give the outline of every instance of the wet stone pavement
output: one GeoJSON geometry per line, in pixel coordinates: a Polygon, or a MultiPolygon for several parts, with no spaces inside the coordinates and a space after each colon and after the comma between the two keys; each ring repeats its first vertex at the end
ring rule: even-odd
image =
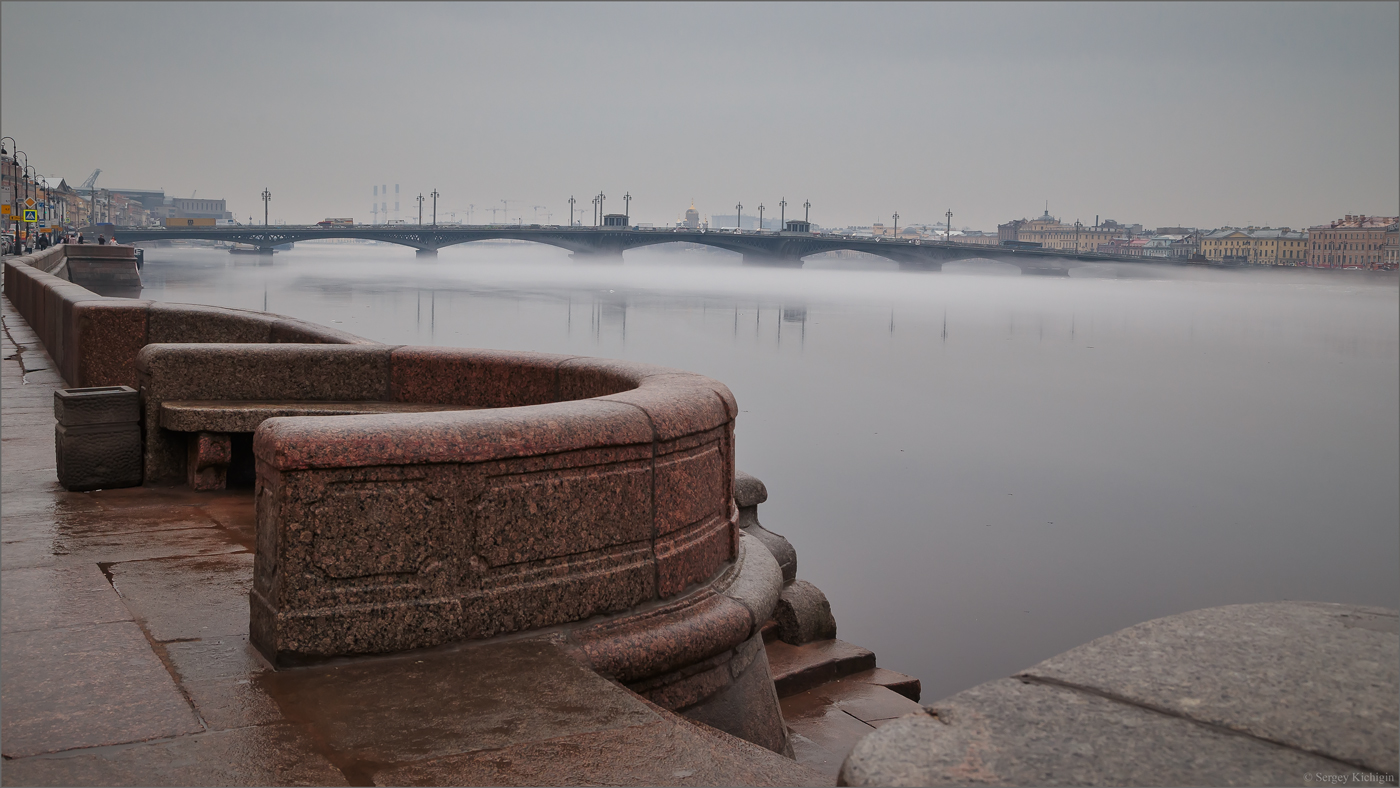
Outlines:
{"type": "Polygon", "coordinates": [[[64,385],[33,333],[6,300],[3,304],[3,425],[0,449],[3,501],[0,523],[0,778],[4,785],[201,785],[205,784],[414,785],[610,784],[615,785],[809,785],[831,779],[755,745],[673,715],[585,668],[559,641],[543,635],[273,672],[247,641],[255,525],[251,490],[196,493],[183,488],[135,488],[70,494],[55,478],[53,392],[64,385]]]}

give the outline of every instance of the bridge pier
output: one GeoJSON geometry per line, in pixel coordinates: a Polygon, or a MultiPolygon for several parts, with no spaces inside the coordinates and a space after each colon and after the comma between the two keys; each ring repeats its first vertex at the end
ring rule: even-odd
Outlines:
{"type": "Polygon", "coordinates": [[[742,265],[747,266],[798,268],[804,266],[801,257],[793,257],[747,253],[743,253],[742,265]]]}
{"type": "Polygon", "coordinates": [[[623,255],[621,251],[607,251],[593,252],[575,251],[569,256],[576,262],[594,264],[623,264],[623,255]]]}
{"type": "Polygon", "coordinates": [[[1051,263],[1033,262],[1035,263],[1015,263],[1021,269],[1022,275],[1068,277],[1069,273],[1068,267],[1051,263]]]}
{"type": "Polygon", "coordinates": [[[438,250],[435,248],[421,248],[416,250],[416,256],[421,257],[434,258],[438,256],[438,250]]]}
{"type": "Polygon", "coordinates": [[[904,271],[937,272],[941,272],[944,262],[942,260],[920,259],[922,260],[902,260],[898,261],[899,270],[904,271]]]}

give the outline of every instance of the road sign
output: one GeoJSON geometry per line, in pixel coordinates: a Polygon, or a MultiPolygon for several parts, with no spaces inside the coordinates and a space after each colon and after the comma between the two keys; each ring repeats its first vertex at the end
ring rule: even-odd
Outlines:
{"type": "Polygon", "coordinates": [[[35,206],[36,202],[31,196],[25,199],[24,203],[27,207],[32,208],[35,206]]]}
{"type": "Polygon", "coordinates": [[[12,214],[11,205],[5,204],[0,206],[0,215],[8,215],[12,214]]]}
{"type": "Polygon", "coordinates": [[[37,210],[28,208],[23,211],[23,222],[37,222],[37,210]]]}

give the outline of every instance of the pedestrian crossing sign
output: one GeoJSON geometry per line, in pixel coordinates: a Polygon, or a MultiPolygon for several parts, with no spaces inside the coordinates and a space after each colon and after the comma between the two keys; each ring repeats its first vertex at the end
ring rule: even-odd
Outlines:
{"type": "Polygon", "coordinates": [[[37,209],[25,209],[23,212],[23,222],[37,222],[37,209]]]}

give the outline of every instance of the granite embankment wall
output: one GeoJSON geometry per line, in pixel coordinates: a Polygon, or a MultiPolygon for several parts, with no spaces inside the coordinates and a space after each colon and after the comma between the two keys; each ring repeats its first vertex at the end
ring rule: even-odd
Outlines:
{"type": "Polygon", "coordinates": [[[180,402],[233,413],[250,403],[407,403],[458,407],[443,412],[268,418],[255,426],[257,536],[250,639],[273,664],[418,648],[548,627],[567,627],[566,637],[596,670],[632,686],[660,705],[690,714],[776,751],[789,751],[759,630],[772,616],[783,586],[782,570],[765,545],[740,531],[734,496],[734,397],[722,383],[691,373],[629,362],[533,353],[385,345],[295,319],[260,312],[102,296],[64,279],[65,246],[5,262],[5,293],[50,351],[64,378],[74,387],[129,385],[142,393],[146,484],[180,483],[191,439],[238,431],[215,424],[175,429],[163,422],[163,403],[180,402]]]}
{"type": "Polygon", "coordinates": [[[39,253],[7,259],[4,264],[4,288],[7,297],[34,330],[71,386],[136,385],[136,355],[146,344],[226,342],[273,343],[376,344],[371,341],[305,321],[259,312],[198,305],[167,304],[148,300],[106,297],[68,280],[67,245],[59,245],[39,253]]]}

